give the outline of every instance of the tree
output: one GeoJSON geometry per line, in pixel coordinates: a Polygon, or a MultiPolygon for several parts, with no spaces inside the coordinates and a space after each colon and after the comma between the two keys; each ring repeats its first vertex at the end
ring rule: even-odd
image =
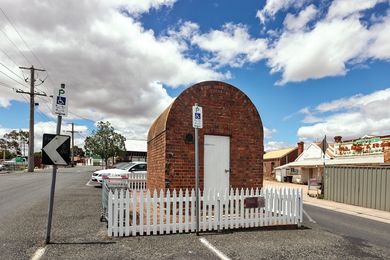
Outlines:
{"type": "Polygon", "coordinates": [[[3,160],[8,159],[10,154],[8,150],[8,145],[7,141],[3,138],[0,138],[0,143],[1,157],[3,160]]]}
{"type": "Polygon", "coordinates": [[[93,131],[93,135],[87,137],[85,141],[85,145],[86,153],[91,155],[95,154],[100,156],[105,162],[106,168],[108,164],[108,159],[111,157],[117,156],[120,152],[125,151],[125,142],[126,138],[120,134],[115,132],[114,129],[108,121],[106,122],[100,121],[97,125],[97,130],[93,131]]]}
{"type": "Polygon", "coordinates": [[[85,153],[82,148],[78,147],[79,146],[74,146],[74,156],[78,156],[83,157],[85,156],[85,153]]]}
{"type": "Polygon", "coordinates": [[[25,155],[25,150],[27,146],[28,142],[29,132],[21,130],[17,131],[18,130],[12,130],[11,132],[4,134],[4,138],[7,144],[7,150],[9,150],[9,151],[17,154],[21,154],[25,155]]]}

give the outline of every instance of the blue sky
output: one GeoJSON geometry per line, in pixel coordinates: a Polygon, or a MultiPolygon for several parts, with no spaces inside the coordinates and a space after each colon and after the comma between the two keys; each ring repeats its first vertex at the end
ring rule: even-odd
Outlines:
{"type": "MultiPolygon", "coordinates": [[[[97,120],[108,120],[129,139],[145,139],[150,124],[169,103],[187,87],[202,80],[222,80],[234,85],[247,94],[259,110],[265,129],[265,148],[269,150],[295,145],[300,139],[308,142],[322,139],[325,134],[331,139],[337,134],[346,138],[390,134],[390,22],[389,0],[365,0],[311,1],[307,0],[225,1],[157,0],[74,1],[33,3],[31,14],[20,12],[20,7],[26,4],[27,0],[8,1],[0,0],[1,13],[0,54],[2,62],[0,80],[0,135],[13,128],[28,128],[28,105],[25,98],[11,88],[27,90],[27,83],[18,84],[3,73],[21,82],[15,74],[24,77],[16,65],[44,67],[49,73],[39,73],[38,77],[47,80],[37,89],[49,94],[61,83],[66,83],[70,102],[70,114],[63,124],[65,129],[72,121],[77,125],[76,130],[81,131],[76,143],[82,145],[84,137],[91,133],[97,120]]],[[[55,131],[55,121],[50,111],[51,102],[49,98],[40,98],[36,113],[37,139],[45,132],[55,131]]]]}

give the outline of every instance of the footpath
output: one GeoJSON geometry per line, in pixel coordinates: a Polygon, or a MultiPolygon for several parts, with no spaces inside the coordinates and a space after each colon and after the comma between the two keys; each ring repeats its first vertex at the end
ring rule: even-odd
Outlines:
{"type": "Polygon", "coordinates": [[[323,199],[318,199],[314,197],[309,196],[307,193],[308,188],[307,185],[296,184],[292,183],[283,183],[275,181],[264,180],[264,187],[279,187],[281,186],[286,187],[299,188],[303,189],[303,202],[308,205],[313,206],[319,207],[339,212],[346,214],[353,215],[385,223],[390,224],[390,212],[367,208],[341,203],[336,202],[323,199]]]}

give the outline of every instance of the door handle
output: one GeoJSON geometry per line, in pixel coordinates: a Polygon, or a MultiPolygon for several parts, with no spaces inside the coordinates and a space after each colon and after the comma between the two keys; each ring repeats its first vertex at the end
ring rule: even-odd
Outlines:
{"type": "Polygon", "coordinates": [[[231,171],[229,169],[225,169],[225,173],[229,173],[231,171]]]}

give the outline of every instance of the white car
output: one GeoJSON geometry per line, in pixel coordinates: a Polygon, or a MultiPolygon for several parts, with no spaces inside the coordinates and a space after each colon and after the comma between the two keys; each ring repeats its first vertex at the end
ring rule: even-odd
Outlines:
{"type": "Polygon", "coordinates": [[[92,175],[91,180],[93,183],[97,183],[102,184],[103,180],[103,176],[111,177],[114,176],[128,176],[132,174],[142,174],[146,175],[147,173],[147,163],[145,162],[132,162],[122,166],[119,168],[108,169],[95,171],[92,175]]]}

